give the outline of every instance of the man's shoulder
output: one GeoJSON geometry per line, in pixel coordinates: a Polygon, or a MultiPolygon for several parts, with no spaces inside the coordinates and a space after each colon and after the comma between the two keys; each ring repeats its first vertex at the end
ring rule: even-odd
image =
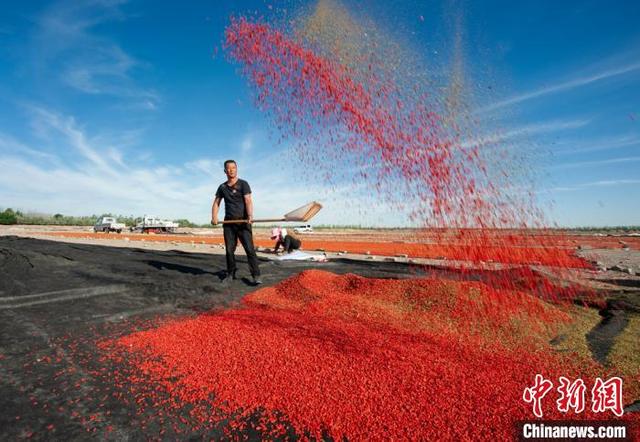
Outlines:
{"type": "Polygon", "coordinates": [[[218,187],[216,191],[216,196],[220,197],[224,196],[225,192],[225,181],[218,186],[218,187]]]}
{"type": "Polygon", "coordinates": [[[239,186],[243,188],[244,189],[250,190],[250,186],[248,182],[245,180],[239,178],[238,181],[239,186]]]}

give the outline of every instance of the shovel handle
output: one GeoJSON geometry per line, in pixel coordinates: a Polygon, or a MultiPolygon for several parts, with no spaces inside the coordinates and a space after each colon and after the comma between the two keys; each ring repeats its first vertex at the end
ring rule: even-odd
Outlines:
{"type": "MultiPolygon", "coordinates": [[[[286,221],[286,219],[281,218],[279,219],[257,219],[252,221],[252,223],[263,222],[275,222],[286,221]]],[[[246,220],[225,220],[220,223],[222,224],[234,224],[247,223],[250,221],[246,220]]]]}

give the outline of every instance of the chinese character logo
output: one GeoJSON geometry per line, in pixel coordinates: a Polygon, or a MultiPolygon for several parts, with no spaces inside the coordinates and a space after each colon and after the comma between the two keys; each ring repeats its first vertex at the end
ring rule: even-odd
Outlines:
{"type": "MultiPolygon", "coordinates": [[[[601,413],[609,410],[619,417],[623,415],[624,411],[622,401],[622,386],[623,382],[620,377],[613,377],[606,381],[597,377],[591,391],[592,409],[593,413],[601,413]]],[[[560,384],[557,390],[559,396],[555,403],[559,412],[566,413],[572,408],[577,415],[585,410],[585,396],[586,386],[583,380],[579,378],[572,382],[562,375],[559,379],[560,384]]],[[[536,374],[534,386],[525,388],[522,400],[533,405],[533,414],[539,418],[543,418],[542,405],[542,399],[553,389],[553,381],[544,378],[541,374],[536,374]]]]}
{"type": "Polygon", "coordinates": [[[561,376],[559,379],[561,384],[557,389],[560,396],[556,402],[558,410],[566,414],[570,408],[573,408],[576,414],[581,413],[585,408],[585,393],[586,387],[582,379],[577,379],[572,383],[565,377],[561,376]]]}
{"type": "Polygon", "coordinates": [[[536,373],[535,383],[532,387],[526,388],[523,393],[523,400],[528,403],[533,403],[533,411],[536,416],[540,418],[543,417],[541,402],[544,397],[553,387],[553,383],[549,380],[544,379],[542,375],[536,373]]]}
{"type": "Polygon", "coordinates": [[[622,398],[622,379],[618,377],[614,377],[604,382],[601,378],[597,378],[592,389],[592,410],[597,413],[606,411],[607,409],[612,411],[615,415],[619,417],[623,415],[622,398]]]}

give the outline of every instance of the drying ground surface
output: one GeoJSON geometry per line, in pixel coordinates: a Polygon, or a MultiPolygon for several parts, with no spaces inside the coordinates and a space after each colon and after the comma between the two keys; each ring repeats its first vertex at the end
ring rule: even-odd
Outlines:
{"type": "MultiPolygon", "coordinates": [[[[149,238],[118,247],[100,238],[59,238],[55,241],[17,236],[0,236],[0,438],[79,439],[90,437],[115,440],[134,439],[303,437],[332,439],[411,438],[493,439],[512,436],[515,420],[533,418],[531,407],[521,397],[539,373],[557,383],[558,377],[583,378],[587,386],[587,409],[595,378],[622,377],[624,384],[625,421],[638,421],[640,350],[640,303],[637,279],[626,271],[638,262],[632,238],[589,237],[586,241],[558,245],[570,258],[582,263],[568,281],[547,280],[548,270],[542,265],[479,269],[459,269],[442,260],[437,266],[335,257],[324,263],[275,261],[269,254],[261,254],[264,285],[257,289],[249,284],[243,252],[238,252],[241,279],[223,286],[224,256],[219,248],[177,235],[153,245],[149,238]],[[549,286],[556,296],[549,300],[549,286]]],[[[545,418],[611,419],[611,412],[560,415],[550,394],[543,403],[545,418]]],[[[372,232],[362,243],[407,244],[406,237],[376,238],[372,232]]]]}
{"type": "MultiPolygon", "coordinates": [[[[333,229],[300,234],[305,250],[388,256],[405,255],[410,258],[414,258],[552,266],[568,268],[585,268],[589,265],[577,256],[577,251],[585,258],[595,260],[599,250],[629,251],[640,252],[640,234],[636,232],[630,235],[597,233],[585,234],[562,230],[538,231],[504,230],[487,232],[474,230],[462,231],[399,229],[333,229]]],[[[179,234],[157,234],[153,235],[130,233],[114,234],[94,233],[91,227],[21,226],[0,227],[0,235],[7,234],[58,239],[79,239],[83,241],[98,241],[105,244],[119,239],[135,242],[169,243],[175,245],[210,246],[220,246],[224,244],[221,229],[180,229],[179,234]]],[[[254,228],[255,245],[259,247],[273,247],[274,242],[269,239],[270,229],[254,228]]],[[[640,273],[640,260],[636,258],[637,254],[628,254],[632,259],[631,266],[636,273],[640,273]]]]}

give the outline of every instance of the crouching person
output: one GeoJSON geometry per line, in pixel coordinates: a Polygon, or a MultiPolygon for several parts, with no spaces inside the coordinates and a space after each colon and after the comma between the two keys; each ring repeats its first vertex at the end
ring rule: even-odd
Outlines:
{"type": "Polygon", "coordinates": [[[285,228],[276,227],[272,229],[271,235],[271,239],[276,241],[274,249],[274,253],[278,253],[280,247],[282,246],[285,253],[290,253],[294,250],[300,249],[301,245],[301,240],[296,237],[292,234],[288,232],[285,228]]]}

